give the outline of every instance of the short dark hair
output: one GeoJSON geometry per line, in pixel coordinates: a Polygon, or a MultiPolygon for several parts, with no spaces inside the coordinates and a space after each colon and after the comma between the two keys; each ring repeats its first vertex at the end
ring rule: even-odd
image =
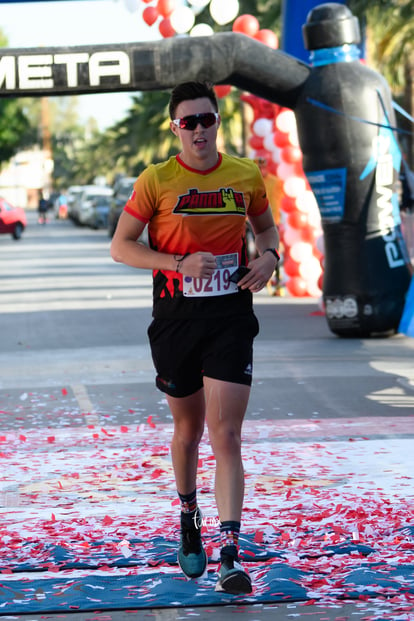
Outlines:
{"type": "Polygon", "coordinates": [[[176,109],[181,102],[187,100],[192,100],[200,98],[208,98],[212,103],[216,112],[218,112],[218,104],[215,92],[213,86],[206,82],[186,82],[176,86],[171,93],[169,105],[169,114],[171,119],[175,119],[175,113],[176,109]]]}

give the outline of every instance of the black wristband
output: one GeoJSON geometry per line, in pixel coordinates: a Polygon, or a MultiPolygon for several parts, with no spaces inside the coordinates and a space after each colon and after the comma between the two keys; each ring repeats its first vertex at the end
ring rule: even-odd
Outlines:
{"type": "Polygon", "coordinates": [[[262,254],[263,254],[266,252],[270,252],[273,254],[277,261],[278,263],[280,260],[280,256],[276,249],[274,248],[266,248],[262,254]]]}
{"type": "Polygon", "coordinates": [[[181,256],[182,257],[177,258],[177,255],[174,255],[174,259],[176,262],[177,263],[176,268],[176,272],[179,273],[180,273],[181,267],[181,265],[183,261],[190,253],[187,253],[181,256]]]}

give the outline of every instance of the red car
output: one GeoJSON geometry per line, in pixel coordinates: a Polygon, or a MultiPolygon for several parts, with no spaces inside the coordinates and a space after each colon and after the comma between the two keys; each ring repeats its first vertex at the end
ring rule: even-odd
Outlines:
{"type": "Polygon", "coordinates": [[[26,214],[23,208],[13,206],[4,199],[0,197],[0,234],[11,234],[13,238],[17,240],[21,238],[23,232],[27,225],[27,221],[26,214]]]}

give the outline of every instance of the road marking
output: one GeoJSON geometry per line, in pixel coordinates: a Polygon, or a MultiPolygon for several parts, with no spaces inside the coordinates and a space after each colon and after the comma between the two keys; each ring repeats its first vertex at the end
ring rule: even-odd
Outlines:
{"type": "Polygon", "coordinates": [[[100,421],[98,413],[96,412],[92,403],[89,397],[86,387],[82,384],[77,384],[70,386],[76,399],[80,409],[85,419],[87,425],[98,425],[100,421]]]}

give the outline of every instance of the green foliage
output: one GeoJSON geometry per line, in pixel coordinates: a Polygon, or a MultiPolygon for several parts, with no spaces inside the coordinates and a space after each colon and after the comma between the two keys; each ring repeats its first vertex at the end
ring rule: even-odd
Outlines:
{"type": "Polygon", "coordinates": [[[18,101],[13,99],[0,99],[0,165],[10,159],[17,151],[21,143],[21,136],[29,129],[29,123],[18,101]]]}
{"type": "MultiPolygon", "coordinates": [[[[410,115],[414,115],[414,0],[378,0],[374,3],[369,0],[349,0],[350,9],[360,18],[360,22],[366,27],[369,62],[387,79],[394,97],[410,115]]],[[[409,165],[414,168],[414,142],[411,134],[406,134],[401,141],[409,165]]],[[[402,117],[398,119],[401,127],[413,133],[413,124],[402,117]]]]}
{"type": "MultiPolygon", "coordinates": [[[[20,146],[22,136],[27,132],[30,125],[19,100],[15,99],[10,99],[0,98],[0,166],[12,157],[18,150],[20,146]]],[[[6,47],[8,43],[7,39],[0,29],[0,47],[6,47]]]]}
{"type": "Polygon", "coordinates": [[[398,92],[405,87],[405,79],[404,66],[414,51],[414,0],[378,0],[374,3],[370,0],[350,0],[349,7],[355,15],[359,17],[361,25],[366,26],[370,56],[370,60],[376,67],[388,80],[392,89],[398,92]]]}

